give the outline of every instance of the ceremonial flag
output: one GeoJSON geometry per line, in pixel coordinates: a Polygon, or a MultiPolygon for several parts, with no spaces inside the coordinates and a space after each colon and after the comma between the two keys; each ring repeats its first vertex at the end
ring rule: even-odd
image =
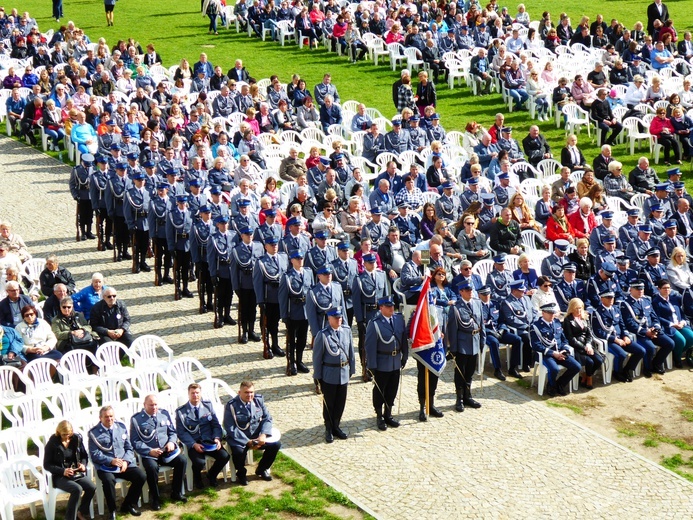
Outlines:
{"type": "Polygon", "coordinates": [[[435,309],[430,309],[434,303],[430,288],[430,276],[428,276],[422,286],[416,309],[412,317],[410,327],[410,335],[412,339],[411,352],[412,356],[419,361],[438,377],[446,366],[446,356],[442,336],[435,309]]]}

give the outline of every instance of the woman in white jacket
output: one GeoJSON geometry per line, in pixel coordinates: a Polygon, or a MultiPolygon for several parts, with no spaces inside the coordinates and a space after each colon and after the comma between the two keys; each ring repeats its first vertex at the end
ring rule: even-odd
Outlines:
{"type": "Polygon", "coordinates": [[[666,270],[667,276],[673,288],[680,293],[682,293],[693,285],[693,273],[688,265],[686,251],[680,247],[676,247],[672,252],[670,260],[666,270]]]}

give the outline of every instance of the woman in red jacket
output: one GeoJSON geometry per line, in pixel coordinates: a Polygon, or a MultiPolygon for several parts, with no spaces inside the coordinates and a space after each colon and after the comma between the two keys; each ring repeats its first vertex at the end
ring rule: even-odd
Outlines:
{"type": "Polygon", "coordinates": [[[651,122],[649,130],[650,134],[656,137],[659,144],[663,146],[664,150],[664,159],[665,165],[670,166],[669,158],[670,153],[673,149],[674,155],[674,162],[677,164],[682,164],[681,157],[681,152],[679,143],[675,139],[675,131],[670,121],[666,116],[666,109],[661,107],[656,110],[656,116],[651,122]]]}
{"type": "Polygon", "coordinates": [[[573,228],[573,236],[576,238],[588,238],[592,230],[597,227],[596,219],[592,210],[592,202],[590,198],[585,197],[580,200],[580,206],[579,210],[573,213],[568,219],[573,228]]]}
{"type": "Polygon", "coordinates": [[[565,215],[565,209],[563,205],[558,204],[554,206],[552,215],[548,219],[546,225],[546,235],[547,239],[553,242],[559,239],[563,239],[568,240],[571,244],[574,243],[575,237],[573,227],[565,215]]]}

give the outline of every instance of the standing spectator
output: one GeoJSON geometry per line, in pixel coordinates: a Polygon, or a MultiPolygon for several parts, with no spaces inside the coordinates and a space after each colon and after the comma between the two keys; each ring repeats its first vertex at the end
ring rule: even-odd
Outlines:
{"type": "Polygon", "coordinates": [[[668,7],[664,4],[662,0],[656,0],[647,7],[647,18],[648,16],[647,28],[648,34],[652,36],[655,31],[655,20],[658,20],[663,23],[669,19],[668,7]]]}
{"type": "Polygon", "coordinates": [[[114,11],[115,5],[117,0],[104,0],[105,12],[106,12],[107,26],[114,26],[113,18],[114,20],[114,11]]]}

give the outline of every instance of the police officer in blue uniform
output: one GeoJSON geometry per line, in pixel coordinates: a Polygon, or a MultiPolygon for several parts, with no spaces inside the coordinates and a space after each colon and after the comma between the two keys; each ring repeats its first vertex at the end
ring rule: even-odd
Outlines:
{"type": "Polygon", "coordinates": [[[617,270],[614,277],[623,295],[629,292],[630,284],[640,278],[636,271],[630,268],[630,261],[627,256],[623,256],[616,259],[617,270]]]}
{"type": "Polygon", "coordinates": [[[325,327],[327,323],[327,311],[332,308],[339,308],[342,312],[342,320],[346,315],[346,306],[341,286],[339,284],[332,281],[333,267],[328,264],[317,267],[316,272],[318,280],[312,287],[307,296],[306,301],[306,313],[310,328],[311,334],[314,338],[319,331],[325,327]]]}
{"type": "Polygon", "coordinates": [[[171,253],[168,247],[168,242],[166,238],[166,224],[171,204],[168,195],[169,183],[159,183],[157,186],[157,194],[150,199],[150,204],[148,214],[148,218],[149,236],[154,246],[155,266],[155,275],[156,285],[161,285],[165,283],[173,283],[173,279],[170,277],[171,263],[171,253]]]}
{"type": "Polygon", "coordinates": [[[356,261],[349,256],[350,246],[349,242],[340,242],[337,246],[337,258],[332,260],[331,264],[333,269],[333,280],[341,286],[344,298],[347,318],[346,323],[350,328],[353,323],[354,314],[352,288],[355,280],[358,274],[358,266],[356,261]]]}
{"type": "Polygon", "coordinates": [[[130,423],[130,436],[133,448],[140,456],[147,478],[151,499],[151,509],[157,511],[161,509],[160,496],[158,485],[159,467],[164,466],[173,468],[173,475],[171,500],[186,503],[188,498],[183,495],[183,482],[187,465],[187,459],[178,446],[178,438],[174,424],[168,412],[158,408],[157,395],[150,394],[145,397],[143,410],[132,416],[130,423]]]}
{"type": "Polygon", "coordinates": [[[110,250],[114,248],[110,240],[112,233],[112,220],[108,215],[105,195],[111,173],[108,168],[108,160],[105,156],[99,155],[96,159],[96,165],[91,176],[89,187],[91,205],[97,216],[97,235],[99,236],[101,244],[101,250],[110,250]]]}
{"type": "Polygon", "coordinates": [[[151,161],[147,161],[142,164],[145,175],[145,188],[149,193],[151,198],[156,194],[157,186],[160,182],[164,182],[162,178],[155,172],[155,163],[151,161]]]}
{"type": "Polygon", "coordinates": [[[276,210],[271,208],[264,210],[265,222],[256,229],[253,237],[253,241],[258,242],[264,245],[266,238],[272,236],[279,240],[283,239],[283,230],[281,224],[276,221],[276,210]]]}
{"type": "Polygon", "coordinates": [[[289,256],[291,265],[283,275],[279,284],[278,295],[281,319],[286,324],[287,348],[287,361],[286,376],[296,375],[298,371],[309,374],[309,370],[303,362],[303,352],[307,341],[308,323],[306,308],[306,303],[309,292],[314,283],[312,269],[303,267],[304,257],[300,250],[293,250],[289,256]]]}
{"type": "Polygon", "coordinates": [[[239,229],[241,240],[233,249],[230,255],[230,273],[231,287],[238,299],[243,304],[238,306],[238,311],[241,328],[240,344],[245,344],[249,341],[261,341],[261,337],[254,332],[257,307],[253,283],[253,272],[255,263],[263,254],[263,247],[260,243],[252,241],[253,228],[247,227],[239,229]]]}
{"type": "Polygon", "coordinates": [[[480,200],[481,191],[479,188],[479,178],[473,177],[467,180],[467,187],[460,196],[460,202],[461,208],[463,212],[467,210],[472,203],[480,200]]]}
{"type": "Polygon", "coordinates": [[[417,212],[410,213],[411,206],[406,202],[400,202],[391,219],[392,225],[396,225],[399,230],[401,239],[410,245],[414,246],[421,241],[420,232],[420,222],[417,212]]]}
{"type": "Polygon", "coordinates": [[[242,228],[249,227],[256,230],[259,226],[257,215],[250,213],[251,200],[247,199],[240,199],[238,202],[239,212],[232,217],[233,228],[237,233],[242,228]]]}
{"type": "Polygon", "coordinates": [[[128,252],[128,230],[123,211],[123,200],[125,193],[130,186],[130,180],[125,176],[126,164],[122,163],[118,163],[115,167],[116,174],[110,177],[105,195],[106,199],[107,211],[113,222],[115,247],[116,251],[116,261],[128,260],[133,259],[128,252]]]}
{"type": "Polygon", "coordinates": [[[637,237],[638,231],[638,221],[640,214],[640,210],[637,208],[632,208],[627,210],[627,222],[619,227],[618,232],[619,239],[622,245],[625,247],[637,237]]]}
{"type": "Polygon", "coordinates": [[[577,266],[573,263],[564,264],[563,271],[563,276],[558,282],[554,284],[554,292],[557,302],[562,313],[566,312],[571,299],[576,298],[585,301],[585,290],[584,281],[576,279],[577,266]]]}
{"type": "MultiPolygon", "coordinates": [[[[499,349],[501,343],[510,346],[513,352],[520,353],[522,346],[522,339],[518,336],[509,332],[508,328],[503,324],[499,324],[500,312],[499,305],[490,299],[491,289],[487,286],[483,286],[478,291],[478,296],[482,303],[482,308],[484,312],[484,324],[486,328],[486,347],[488,347],[494,371],[494,377],[502,381],[507,380],[502,370],[499,349]]],[[[522,378],[521,374],[515,374],[521,377],[522,378]]]]}
{"type": "Polygon", "coordinates": [[[506,298],[510,295],[511,289],[510,284],[513,280],[512,274],[509,271],[505,270],[506,254],[502,253],[493,258],[494,266],[487,276],[485,283],[491,290],[491,299],[494,301],[499,302],[506,298]]]}
{"type": "Polygon", "coordinates": [[[317,272],[318,268],[330,264],[337,256],[334,247],[328,247],[326,241],[329,236],[328,232],[324,230],[319,230],[314,233],[314,241],[315,245],[308,250],[305,254],[305,263],[306,267],[310,268],[313,272],[317,272]]]}
{"type": "Polygon", "coordinates": [[[145,174],[138,172],[133,177],[134,186],[128,189],[124,196],[123,210],[125,219],[130,233],[132,237],[132,249],[134,258],[135,272],[150,272],[151,268],[147,265],[146,260],[147,252],[149,248],[149,233],[148,212],[150,204],[150,199],[148,191],[144,187],[145,174]]]}
{"type": "Polygon", "coordinates": [[[636,337],[636,343],[645,349],[643,376],[650,378],[654,372],[664,374],[664,363],[668,355],[673,351],[674,341],[662,331],[661,324],[652,304],[651,298],[644,295],[645,284],[641,281],[636,281],[631,284],[629,293],[624,299],[620,307],[626,329],[636,337]]]}
{"type": "Polygon", "coordinates": [[[108,518],[114,520],[116,516],[116,497],[115,488],[116,478],[126,480],[131,483],[127,494],[121,506],[121,512],[137,516],[141,515],[140,511],[136,508],[146,477],[145,473],[137,466],[133,449],[125,424],[115,421],[115,413],[112,407],[108,405],[102,407],[99,412],[99,423],[89,431],[89,450],[90,458],[102,483],[104,495],[109,513],[108,518]]]}
{"type": "Polygon", "coordinates": [[[207,204],[207,195],[201,192],[200,187],[200,181],[197,179],[191,179],[189,185],[189,196],[188,205],[194,220],[199,219],[199,208],[202,206],[207,204]]]}
{"type": "Polygon", "coordinates": [[[199,207],[199,218],[194,220],[190,240],[191,259],[195,267],[195,272],[198,282],[199,312],[201,314],[205,313],[213,308],[213,286],[207,261],[207,249],[211,237],[215,229],[211,220],[211,210],[205,205],[199,207]]]}
{"type": "Polygon", "coordinates": [[[460,198],[453,195],[454,183],[451,181],[447,181],[442,184],[443,192],[440,197],[436,200],[435,204],[436,216],[440,219],[448,220],[454,222],[458,221],[463,212],[461,205],[460,198]]]}
{"type": "Polygon", "coordinates": [[[230,458],[229,454],[222,446],[223,431],[214,410],[212,402],[202,399],[200,385],[193,383],[188,386],[188,402],[176,409],[176,431],[179,439],[187,447],[189,459],[192,465],[193,475],[193,482],[196,489],[201,489],[205,487],[202,480],[201,473],[206,464],[206,457],[214,458],[214,463],[207,473],[208,485],[214,488],[218,486],[217,479],[218,474],[226,465],[230,458]]]}
{"type": "Polygon", "coordinates": [[[645,200],[643,207],[643,216],[648,217],[652,212],[651,206],[659,204],[662,205],[663,214],[662,218],[667,219],[671,218],[675,210],[672,205],[668,193],[671,187],[671,185],[667,182],[665,183],[660,183],[655,185],[655,193],[645,200]]]}
{"type": "Polygon", "coordinates": [[[660,250],[662,262],[668,264],[671,258],[671,254],[676,247],[680,247],[686,251],[686,241],[684,237],[678,234],[677,229],[678,226],[676,220],[670,219],[664,223],[665,234],[661,239],[658,246],[660,250]]]}
{"type": "Polygon", "coordinates": [[[178,299],[182,296],[192,298],[193,294],[188,288],[191,256],[190,251],[190,237],[192,230],[193,221],[192,216],[187,206],[188,195],[180,195],[176,197],[176,207],[172,208],[169,212],[166,224],[166,235],[169,249],[172,253],[174,257],[174,271],[175,293],[178,299]],[[180,291],[181,279],[183,289],[180,291]]]}
{"type": "Polygon", "coordinates": [[[614,278],[617,268],[612,262],[605,262],[597,272],[588,280],[586,290],[586,297],[589,303],[594,308],[598,308],[600,301],[600,295],[606,291],[610,291],[614,293],[618,303],[624,298],[620,287],[614,278]]]}
{"type": "Polygon", "coordinates": [[[483,203],[481,210],[477,216],[479,220],[478,224],[478,228],[482,233],[489,234],[492,226],[495,222],[502,208],[496,205],[496,196],[492,193],[482,193],[480,197],[483,203]]]}
{"type": "Polygon", "coordinates": [[[449,344],[450,353],[454,356],[455,371],[454,378],[456,393],[455,411],[461,412],[466,408],[480,408],[481,404],[471,397],[471,387],[472,379],[478,363],[477,359],[482,345],[486,344],[486,330],[484,323],[482,304],[480,300],[472,298],[472,286],[467,282],[462,282],[459,287],[460,298],[456,302],[454,306],[450,306],[446,334],[449,344]]]}
{"type": "Polygon", "coordinates": [[[372,243],[372,249],[377,250],[379,246],[383,244],[387,238],[390,224],[388,219],[382,216],[382,211],[377,207],[371,209],[371,219],[363,227],[361,233],[361,238],[370,238],[372,243]]]}
{"type": "Polygon", "coordinates": [[[231,265],[232,253],[234,246],[234,236],[228,229],[229,216],[219,214],[214,221],[217,229],[213,233],[207,247],[207,261],[212,282],[214,286],[214,295],[216,302],[216,313],[214,319],[214,328],[221,328],[225,324],[233,325],[237,324],[230,316],[233,294],[231,265]]]}
{"type": "Polygon", "coordinates": [[[554,249],[553,253],[542,261],[541,268],[541,274],[550,278],[555,283],[561,279],[564,265],[570,263],[566,253],[570,243],[566,240],[560,239],[555,241],[554,242],[554,249]]]}
{"type": "Polygon", "coordinates": [[[616,241],[615,237],[609,235],[602,238],[602,248],[595,260],[595,267],[597,270],[601,269],[602,264],[606,262],[616,263],[617,258],[623,256],[623,252],[616,249],[616,241]]]}
{"type": "Polygon", "coordinates": [[[653,248],[647,251],[646,256],[647,261],[643,267],[641,268],[639,277],[645,283],[645,294],[650,297],[652,297],[658,293],[656,285],[659,280],[668,278],[665,267],[659,262],[660,257],[660,253],[657,248],[653,248]]]}
{"type": "Polygon", "coordinates": [[[70,192],[78,207],[77,211],[79,216],[79,231],[83,240],[97,238],[91,231],[93,222],[93,212],[90,194],[90,186],[94,161],[94,156],[90,154],[83,154],[81,157],[81,164],[73,168],[69,182],[69,186],[70,192]]]}
{"type": "Polygon", "coordinates": [[[341,439],[346,439],[347,435],[340,427],[341,420],[346,402],[349,378],[355,373],[355,357],[351,330],[342,324],[342,310],[339,306],[328,310],[328,324],[314,337],[313,348],[313,360],[314,379],[318,381],[323,398],[323,418],[325,426],[325,439],[327,443],[332,443],[335,435],[341,439]]]}
{"type": "Polygon", "coordinates": [[[634,269],[639,270],[646,262],[646,252],[657,245],[655,240],[651,238],[652,236],[652,227],[648,224],[644,224],[639,226],[638,227],[638,235],[634,241],[630,242],[626,248],[626,256],[631,260],[631,264],[634,269]]]}
{"type": "Polygon", "coordinates": [[[278,293],[280,281],[287,269],[288,260],[285,254],[278,253],[278,242],[273,238],[268,238],[265,243],[265,254],[256,261],[253,270],[253,285],[257,303],[260,307],[263,324],[261,330],[263,337],[264,357],[269,360],[275,356],[284,357],[285,353],[278,345],[278,326],[280,318],[280,311],[278,293]]]}
{"type": "MultiPolygon", "coordinates": [[[[372,376],[374,384],[372,396],[372,400],[377,418],[377,428],[382,431],[387,430],[388,426],[395,428],[399,427],[400,423],[392,417],[392,410],[399,387],[400,373],[405,366],[408,356],[408,333],[402,314],[395,312],[393,299],[389,296],[385,296],[378,301],[379,313],[367,324],[365,346],[367,367],[372,376]]],[[[420,395],[425,391],[420,383],[420,395]]],[[[434,388],[430,393],[436,393],[434,388]]]]}
{"type": "Polygon", "coordinates": [[[509,187],[509,181],[510,177],[508,172],[500,172],[496,177],[500,182],[500,184],[496,185],[493,190],[495,195],[497,204],[502,207],[507,207],[510,198],[515,191],[514,189],[509,187]]]}
{"type": "Polygon", "coordinates": [[[384,146],[387,151],[398,155],[403,152],[411,149],[408,131],[401,128],[402,124],[401,117],[396,117],[391,120],[393,129],[385,134],[384,139],[384,146]]]}
{"type": "Polygon", "coordinates": [[[529,333],[530,324],[535,320],[535,310],[528,296],[525,295],[526,286],[524,280],[517,280],[510,283],[510,294],[498,303],[500,312],[498,323],[500,327],[504,327],[513,335],[519,337],[522,343],[522,349],[516,348],[511,349],[511,367],[507,373],[515,378],[522,379],[517,368],[521,366],[524,372],[529,372],[533,359],[529,333]]]}
{"type": "Polygon", "coordinates": [[[634,370],[645,354],[645,349],[633,342],[626,328],[620,309],[614,305],[615,293],[607,289],[600,294],[600,301],[591,316],[592,329],[595,336],[607,342],[609,352],[614,355],[614,363],[613,370],[615,378],[622,382],[632,382],[634,370]],[[624,367],[624,362],[627,357],[627,353],[632,354],[624,367]]]}
{"type": "Polygon", "coordinates": [[[623,250],[623,245],[619,238],[618,229],[612,225],[613,215],[614,217],[613,211],[608,210],[599,212],[602,219],[602,223],[591,231],[589,238],[590,246],[590,252],[596,256],[598,256],[603,249],[603,242],[606,237],[611,236],[616,239],[616,250],[623,250]]]}
{"type": "Polygon", "coordinates": [[[658,243],[664,235],[665,231],[665,225],[666,219],[663,218],[664,210],[664,206],[661,204],[655,204],[650,207],[651,211],[651,215],[647,218],[646,222],[652,227],[652,235],[651,239],[658,243]]]}
{"type": "Polygon", "coordinates": [[[567,395],[569,390],[567,388],[574,376],[580,372],[581,364],[573,356],[564,333],[561,322],[554,316],[560,312],[558,308],[553,302],[541,306],[541,318],[537,319],[532,325],[530,332],[532,347],[535,352],[543,354],[543,363],[548,371],[547,395],[554,397],[557,393],[561,395],[567,395]],[[567,369],[558,377],[559,366],[563,366],[567,369]]]}
{"type": "MultiPolygon", "coordinates": [[[[304,258],[311,247],[309,237],[300,231],[301,219],[297,217],[292,217],[287,222],[286,226],[287,232],[281,240],[281,251],[288,255],[297,250],[301,252],[304,258]]],[[[327,233],[323,231],[322,233],[327,237],[327,233]]]]}
{"type": "Polygon", "coordinates": [[[378,300],[390,294],[390,285],[384,272],[376,268],[376,256],[372,253],[363,254],[364,271],[355,278],[352,285],[352,293],[353,309],[357,324],[358,334],[358,348],[360,360],[362,367],[362,377],[365,383],[372,379],[366,368],[365,338],[367,325],[376,315],[378,311],[378,300]]]}
{"type": "Polygon", "coordinates": [[[266,481],[272,481],[270,469],[281,446],[281,442],[272,440],[272,431],[273,421],[262,395],[255,393],[254,384],[250,381],[243,381],[240,385],[238,394],[227,402],[224,411],[223,425],[227,435],[226,440],[231,452],[232,461],[236,470],[237,482],[245,487],[248,483],[246,475],[245,463],[248,450],[262,450],[264,454],[255,471],[255,475],[266,481]]]}

